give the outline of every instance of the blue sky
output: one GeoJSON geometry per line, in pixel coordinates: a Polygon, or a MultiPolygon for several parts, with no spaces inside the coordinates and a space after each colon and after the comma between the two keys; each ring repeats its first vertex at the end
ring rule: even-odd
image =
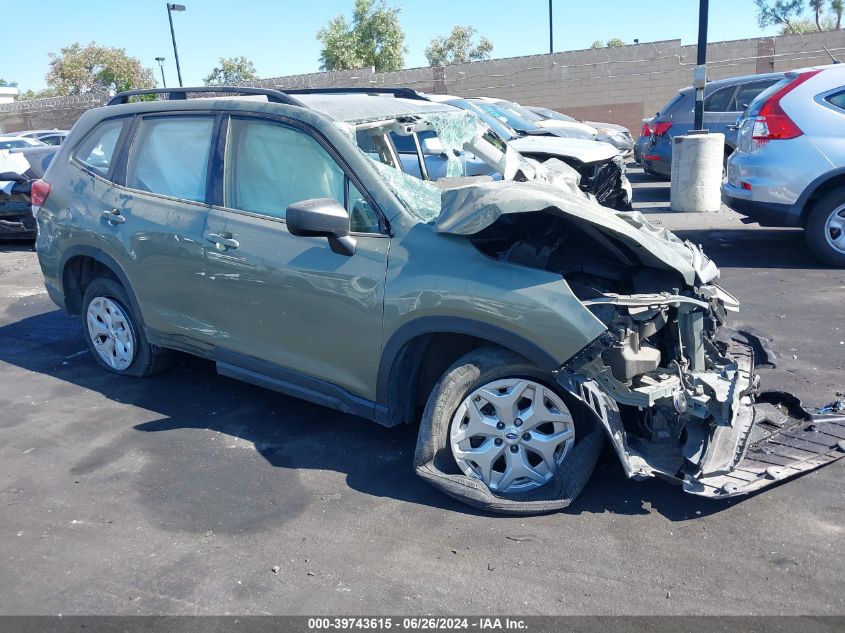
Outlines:
{"type": "MultiPolygon", "coordinates": [[[[314,33],[337,13],[350,14],[353,0],[313,0],[309,2],[289,0],[182,0],[188,11],[173,14],[184,84],[195,85],[213,68],[219,57],[245,56],[253,60],[261,78],[318,71],[320,46],[314,33]]],[[[0,78],[18,82],[21,90],[44,88],[49,54],[75,41],[122,47],[158,72],[155,57],[164,56],[167,84],[176,85],[176,73],[164,0],[39,0],[37,14],[4,30],[0,78]]],[[[471,25],[494,42],[494,58],[548,52],[548,0],[388,0],[389,4],[401,7],[401,21],[406,33],[406,67],[426,66],[424,49],[432,37],[448,33],[455,24],[471,25]]],[[[555,50],[587,49],[593,41],[619,37],[629,42],[637,37],[641,42],[679,38],[685,43],[696,43],[698,0],[554,0],[555,50]]],[[[757,26],[753,0],[711,0],[710,41],[774,34],[774,29],[762,30],[757,26]]]]}

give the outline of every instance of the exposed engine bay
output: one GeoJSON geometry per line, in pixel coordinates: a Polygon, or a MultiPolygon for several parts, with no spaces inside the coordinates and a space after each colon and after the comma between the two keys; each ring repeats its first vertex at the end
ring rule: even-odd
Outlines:
{"type": "Polygon", "coordinates": [[[845,418],[834,419],[809,442],[803,435],[811,417],[788,395],[761,394],[756,366],[768,361],[765,344],[751,332],[736,332],[725,327],[728,312],[739,311],[738,301],[717,284],[718,270],[695,245],[684,243],[698,262],[695,284],[689,285],[682,276],[668,269],[645,265],[630,246],[586,222],[541,211],[507,215],[470,237],[478,249],[495,259],[560,274],[583,305],[608,328],[599,338],[567,362],[557,374],[558,383],[583,402],[605,428],[630,478],[661,476],[680,482],[688,492],[716,498],[745,493],[836,459],[845,449],[845,418]]]}

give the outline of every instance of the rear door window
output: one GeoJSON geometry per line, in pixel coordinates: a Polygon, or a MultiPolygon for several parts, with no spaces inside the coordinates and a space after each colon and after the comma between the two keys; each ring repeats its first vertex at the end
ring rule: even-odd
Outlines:
{"type": "Polygon", "coordinates": [[[770,80],[757,82],[741,85],[738,89],[729,107],[728,111],[735,112],[739,112],[743,111],[753,102],[755,98],[765,90],[779,80],[770,80]]]}
{"type": "Polygon", "coordinates": [[[206,200],[209,160],[214,122],[213,116],[172,116],[166,117],[145,118],[141,122],[136,133],[130,150],[127,168],[126,185],[131,188],[187,200],[202,202],[206,200]]]}
{"type": "Polygon", "coordinates": [[[732,100],[733,95],[735,91],[735,86],[730,86],[717,90],[705,98],[704,103],[704,111],[709,112],[724,112],[729,111],[728,107],[732,100]]]}
{"type": "Polygon", "coordinates": [[[85,138],[79,145],[74,154],[75,159],[83,164],[88,168],[100,175],[105,177],[109,172],[117,143],[124,126],[126,119],[113,119],[99,123],[85,138]]]}

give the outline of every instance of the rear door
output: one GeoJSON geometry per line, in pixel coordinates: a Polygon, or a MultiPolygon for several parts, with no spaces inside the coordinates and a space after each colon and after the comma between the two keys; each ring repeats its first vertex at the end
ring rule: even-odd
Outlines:
{"type": "Polygon", "coordinates": [[[390,241],[383,221],[372,201],[325,140],[313,130],[287,119],[257,116],[231,116],[226,125],[223,169],[217,172],[216,203],[210,212],[205,234],[209,319],[215,333],[219,360],[260,372],[289,371],[335,384],[354,394],[374,401],[376,377],[381,348],[384,282],[390,241]],[[348,208],[357,249],[353,256],[332,253],[326,238],[295,237],[288,232],[284,215],[289,204],[313,198],[333,198],[348,208]]]}
{"type": "Polygon", "coordinates": [[[200,313],[204,291],[204,231],[209,211],[210,156],[212,141],[221,117],[208,113],[170,113],[137,117],[128,153],[119,168],[118,182],[125,183],[126,191],[118,194],[111,209],[103,209],[102,224],[120,232],[128,262],[126,271],[140,304],[145,323],[178,346],[191,347],[199,341],[212,341],[212,336],[200,313]]]}
{"type": "Polygon", "coordinates": [[[706,97],[704,101],[704,128],[713,133],[724,133],[727,124],[725,122],[725,114],[731,106],[736,90],[736,86],[734,85],[717,89],[706,97]]]}

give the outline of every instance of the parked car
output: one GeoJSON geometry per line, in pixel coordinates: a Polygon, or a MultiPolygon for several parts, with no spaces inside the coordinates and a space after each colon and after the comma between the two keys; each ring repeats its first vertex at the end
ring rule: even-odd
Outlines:
{"type": "Polygon", "coordinates": [[[30,240],[35,238],[37,230],[35,219],[32,211],[31,194],[32,182],[42,177],[56,151],[55,147],[42,145],[38,146],[9,150],[0,150],[0,239],[30,240]]]}
{"type": "MultiPolygon", "coordinates": [[[[769,73],[719,80],[708,83],[705,89],[704,112],[704,127],[710,131],[725,134],[725,160],[736,149],[738,132],[736,123],[745,109],[758,95],[783,77],[783,73],[769,73]]],[[[646,173],[667,178],[671,177],[672,137],[686,134],[693,129],[694,117],[695,91],[691,86],[678,92],[652,120],[649,124],[649,134],[640,161],[646,173]]]]}
{"type": "Polygon", "coordinates": [[[595,140],[598,133],[596,128],[574,120],[564,120],[542,116],[531,110],[515,102],[491,97],[480,97],[479,100],[488,102],[508,111],[521,118],[539,127],[553,130],[561,136],[586,140],[595,140]]]}
{"type": "Polygon", "coordinates": [[[0,150],[5,150],[18,149],[22,148],[44,146],[45,144],[37,140],[28,138],[21,138],[13,136],[0,136],[0,150]]]}
{"type": "Polygon", "coordinates": [[[525,108],[541,117],[548,122],[580,123],[591,127],[596,130],[595,140],[607,142],[613,145],[622,153],[623,157],[628,158],[632,153],[634,142],[632,135],[628,129],[620,125],[600,122],[580,121],[563,113],[548,108],[529,106],[525,108]]]}
{"type": "Polygon", "coordinates": [[[738,302],[717,284],[718,270],[700,249],[633,213],[611,212],[583,195],[555,187],[469,113],[416,99],[317,94],[294,97],[272,89],[217,87],[123,92],[80,118],[45,174],[32,188],[39,229],[37,251],[50,298],[80,320],[92,356],[102,368],[123,376],[145,376],[165,368],[170,348],[210,358],[220,373],[390,425],[420,422],[414,465],[418,474],[447,494],[484,509],[515,514],[547,511],[566,506],[583,489],[607,437],[630,478],[660,477],[677,482],[690,494],[721,498],[754,491],[839,458],[845,419],[772,406],[774,395],[758,406],[752,335],[719,328],[738,302]],[[408,135],[437,130],[446,152],[461,147],[500,169],[501,181],[479,176],[444,188],[404,173],[390,143],[390,134],[408,135]],[[210,93],[218,98],[127,102],[135,95],[210,93]],[[367,156],[356,143],[359,133],[370,135],[379,151],[378,161],[367,156]],[[222,93],[265,95],[268,101],[218,97],[222,93]],[[813,443],[795,439],[812,427],[813,443]]]}
{"type": "Polygon", "coordinates": [[[643,159],[642,157],[650,143],[652,131],[651,126],[655,117],[652,117],[644,119],[640,134],[635,143],[633,149],[633,157],[636,162],[643,165],[643,159]]]}
{"type": "Polygon", "coordinates": [[[67,130],[52,129],[54,130],[30,130],[12,133],[8,134],[11,136],[34,139],[48,145],[60,145],[68,134],[67,130]]]}
{"type": "Polygon", "coordinates": [[[581,190],[594,195],[603,206],[621,210],[630,210],[632,201],[632,188],[627,178],[625,165],[618,155],[618,151],[608,144],[579,139],[563,138],[553,135],[520,134],[478,104],[471,101],[447,95],[424,95],[430,100],[451,105],[475,113],[505,141],[523,156],[542,162],[554,158],[560,159],[579,173],[581,190]]]}
{"type": "MultiPolygon", "coordinates": [[[[489,101],[473,99],[464,100],[492,127],[494,119],[509,130],[505,140],[522,155],[542,162],[557,156],[581,173],[583,189],[595,195],[604,206],[621,210],[630,210],[632,200],[632,190],[622,156],[614,146],[604,142],[560,137],[559,131],[540,127],[520,117],[515,113],[489,101]]],[[[466,108],[462,104],[455,102],[456,107],[466,108]]]]}
{"type": "Polygon", "coordinates": [[[803,226],[807,244],[816,257],[832,266],[845,267],[845,66],[836,64],[809,68],[792,72],[759,96],[750,106],[741,124],[738,149],[728,161],[727,176],[722,185],[723,200],[730,207],[764,226],[803,226]]]}

